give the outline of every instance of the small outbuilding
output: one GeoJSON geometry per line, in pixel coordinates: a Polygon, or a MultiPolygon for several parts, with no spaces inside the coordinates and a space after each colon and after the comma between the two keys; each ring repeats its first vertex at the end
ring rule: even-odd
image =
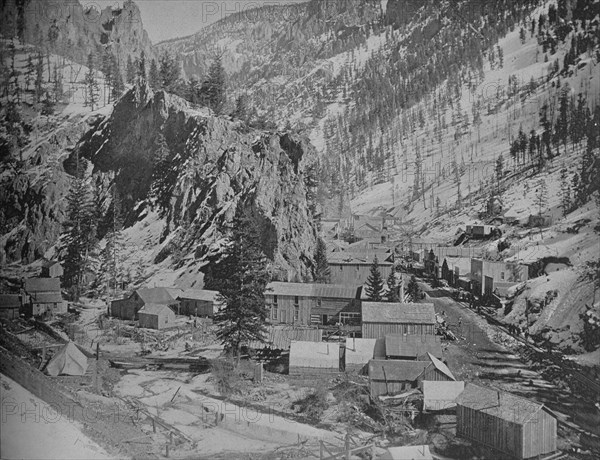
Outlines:
{"type": "Polygon", "coordinates": [[[213,317],[216,312],[221,308],[221,303],[219,300],[219,293],[216,291],[192,289],[185,290],[178,296],[179,306],[178,314],[205,317],[213,317]]]}
{"type": "Polygon", "coordinates": [[[19,295],[13,294],[0,294],[0,318],[10,320],[18,318],[20,313],[21,303],[21,299],[19,295]]]}
{"type": "Polygon", "coordinates": [[[172,309],[165,305],[155,304],[147,304],[138,311],[139,326],[142,328],[155,329],[159,330],[170,327],[174,325],[176,318],[175,314],[172,309]]]}
{"type": "Polygon", "coordinates": [[[340,347],[338,343],[318,342],[292,341],[290,345],[289,366],[289,375],[296,375],[333,374],[340,372],[340,347]]]}
{"type": "Polygon", "coordinates": [[[45,278],[59,278],[63,275],[64,271],[62,266],[60,262],[56,261],[44,261],[42,264],[40,277],[45,278]]]}
{"type": "Polygon", "coordinates": [[[519,459],[527,459],[552,453],[557,450],[557,420],[553,413],[542,404],[519,397],[503,391],[471,384],[467,384],[464,390],[456,399],[456,415],[457,419],[456,432],[457,436],[467,439],[473,442],[496,450],[501,456],[519,459]]]}
{"type": "Polygon", "coordinates": [[[372,397],[376,397],[382,395],[392,395],[400,393],[408,389],[416,388],[418,378],[431,363],[430,361],[413,361],[391,360],[371,360],[368,367],[370,392],[372,397]]]}

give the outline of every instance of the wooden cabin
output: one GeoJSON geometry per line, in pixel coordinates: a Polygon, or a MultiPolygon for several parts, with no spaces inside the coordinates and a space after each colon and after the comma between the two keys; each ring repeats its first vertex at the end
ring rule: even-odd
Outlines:
{"type": "Polygon", "coordinates": [[[362,372],[367,366],[370,361],[374,359],[385,359],[385,343],[384,339],[353,338],[346,338],[346,341],[344,353],[345,371],[348,372],[362,372]]]}
{"type": "Polygon", "coordinates": [[[442,354],[441,341],[439,337],[435,335],[385,335],[385,354],[388,359],[413,360],[422,360],[427,358],[427,352],[438,358],[442,358],[442,354]]]}
{"type": "Polygon", "coordinates": [[[159,330],[174,326],[176,318],[175,314],[172,309],[166,305],[146,304],[138,311],[139,325],[142,328],[155,329],[159,330]]]}
{"type": "Polygon", "coordinates": [[[265,297],[267,308],[270,312],[269,318],[271,323],[276,324],[313,325],[327,324],[333,322],[349,323],[353,322],[360,323],[360,300],[359,295],[360,287],[356,285],[341,285],[331,284],[270,282],[267,286],[265,297]]]}
{"type": "Polygon", "coordinates": [[[57,261],[43,261],[41,268],[41,278],[59,278],[63,275],[64,271],[62,265],[57,261]]]}
{"type": "Polygon", "coordinates": [[[493,449],[498,452],[500,456],[517,459],[527,459],[552,453],[557,450],[557,418],[542,404],[498,390],[468,383],[456,400],[456,415],[457,419],[456,432],[457,436],[467,439],[477,444],[493,449]]]}
{"type": "Polygon", "coordinates": [[[179,301],[178,314],[183,315],[205,317],[212,317],[223,306],[219,300],[219,293],[216,291],[192,289],[187,289],[182,292],[177,299],[179,301]]]}
{"type": "Polygon", "coordinates": [[[423,411],[446,411],[450,409],[454,410],[456,406],[456,399],[464,390],[464,381],[448,381],[440,380],[436,381],[424,380],[422,381],[423,403],[423,411]]]}
{"type": "Polygon", "coordinates": [[[352,251],[344,251],[328,254],[328,263],[330,270],[330,278],[332,283],[344,285],[364,285],[369,277],[371,266],[375,257],[377,257],[380,272],[385,281],[393,269],[394,253],[388,249],[374,249],[376,250],[352,251]]]}
{"type": "Polygon", "coordinates": [[[67,302],[62,298],[60,282],[59,278],[30,278],[25,280],[24,286],[23,307],[26,316],[45,317],[66,313],[68,309],[67,302]]]}
{"type": "Polygon", "coordinates": [[[402,335],[406,334],[421,335],[434,335],[436,322],[435,314],[433,304],[429,303],[397,303],[375,302],[362,302],[361,314],[362,318],[362,338],[381,338],[387,335],[402,335]]]}
{"type": "Polygon", "coordinates": [[[139,310],[146,305],[166,305],[176,310],[180,303],[175,299],[183,292],[162,287],[156,288],[140,288],[135,291],[125,299],[119,299],[111,302],[111,316],[130,321],[137,320],[139,310]]]}
{"type": "Polygon", "coordinates": [[[290,344],[289,367],[289,375],[308,375],[335,374],[340,372],[341,362],[340,345],[336,343],[324,342],[314,342],[292,341],[290,344]]]}
{"type": "Polygon", "coordinates": [[[5,319],[10,320],[19,318],[20,314],[21,302],[21,297],[17,294],[0,294],[0,319],[5,319]]]}

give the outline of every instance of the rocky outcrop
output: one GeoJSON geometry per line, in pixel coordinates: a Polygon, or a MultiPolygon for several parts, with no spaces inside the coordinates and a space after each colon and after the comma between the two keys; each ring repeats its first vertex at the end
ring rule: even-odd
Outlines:
{"type": "Polygon", "coordinates": [[[0,30],[5,37],[22,37],[26,43],[47,47],[53,53],[65,56],[82,64],[86,64],[88,53],[101,54],[106,48],[117,57],[123,70],[129,56],[134,59],[140,56],[143,50],[148,59],[154,57],[154,52],[146,31],[144,29],[139,8],[132,0],[124,1],[121,8],[108,7],[100,11],[91,3],[87,4],[85,9],[77,0],[59,0],[50,2],[35,0],[3,0],[0,5],[0,30]],[[53,42],[50,37],[56,38],[53,42]]]}
{"type": "Polygon", "coordinates": [[[80,155],[92,161],[96,174],[113,174],[129,224],[133,224],[147,208],[160,205],[156,201],[165,203],[161,210],[165,223],[163,238],[170,237],[155,262],[162,262],[174,250],[194,255],[194,263],[218,259],[221,246],[238,206],[252,206],[259,218],[264,252],[269,258],[280,279],[301,280],[310,277],[316,235],[307,201],[307,191],[304,181],[305,156],[310,153],[309,143],[293,135],[248,130],[241,125],[197,110],[182,99],[164,92],[152,93],[147,87],[129,91],[114,108],[113,114],[84,136],[78,148],[80,155]],[[168,150],[166,161],[160,164],[155,160],[158,136],[164,137],[168,150]],[[157,194],[168,199],[157,200],[157,194]]]}

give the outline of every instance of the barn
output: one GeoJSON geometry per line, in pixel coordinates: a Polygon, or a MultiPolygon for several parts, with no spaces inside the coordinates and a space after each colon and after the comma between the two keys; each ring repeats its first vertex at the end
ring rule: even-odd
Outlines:
{"type": "Polygon", "coordinates": [[[340,345],[336,343],[320,342],[291,341],[290,347],[289,364],[289,375],[335,374],[340,371],[340,345]]]}
{"type": "Polygon", "coordinates": [[[177,299],[179,301],[178,314],[185,315],[205,317],[213,317],[216,312],[220,309],[221,303],[218,298],[219,294],[217,291],[192,289],[187,289],[180,294],[177,299]]]}
{"type": "Polygon", "coordinates": [[[423,335],[434,335],[436,321],[433,303],[397,303],[375,302],[363,302],[361,315],[362,317],[362,338],[382,338],[388,335],[400,335],[404,334],[423,335]]]}
{"type": "Polygon", "coordinates": [[[139,325],[141,328],[156,329],[158,330],[174,326],[176,318],[175,313],[168,306],[159,304],[147,304],[138,311],[139,325]]]}
{"type": "Polygon", "coordinates": [[[551,453],[557,451],[557,421],[554,415],[542,404],[535,402],[498,390],[479,386],[472,384],[467,384],[464,391],[456,398],[456,414],[457,420],[456,435],[476,443],[494,449],[504,456],[519,459],[527,459],[551,453]]]}
{"type": "Polygon", "coordinates": [[[438,358],[442,358],[442,354],[441,341],[439,337],[435,335],[385,335],[385,354],[388,359],[415,360],[420,360],[427,359],[427,352],[438,358]]]}
{"type": "Polygon", "coordinates": [[[345,351],[344,350],[345,371],[350,372],[362,371],[368,364],[371,359],[385,359],[385,343],[384,339],[352,338],[346,338],[345,351]]]}

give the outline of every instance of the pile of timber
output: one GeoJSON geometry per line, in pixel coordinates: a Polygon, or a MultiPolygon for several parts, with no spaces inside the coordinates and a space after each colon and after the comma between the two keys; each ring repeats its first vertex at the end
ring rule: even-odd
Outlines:
{"type": "Polygon", "coordinates": [[[208,360],[202,357],[194,358],[139,358],[126,357],[122,358],[113,358],[109,359],[111,366],[120,369],[138,369],[157,370],[161,369],[170,370],[178,370],[186,372],[199,373],[203,373],[208,372],[210,368],[210,364],[208,360]]]}

